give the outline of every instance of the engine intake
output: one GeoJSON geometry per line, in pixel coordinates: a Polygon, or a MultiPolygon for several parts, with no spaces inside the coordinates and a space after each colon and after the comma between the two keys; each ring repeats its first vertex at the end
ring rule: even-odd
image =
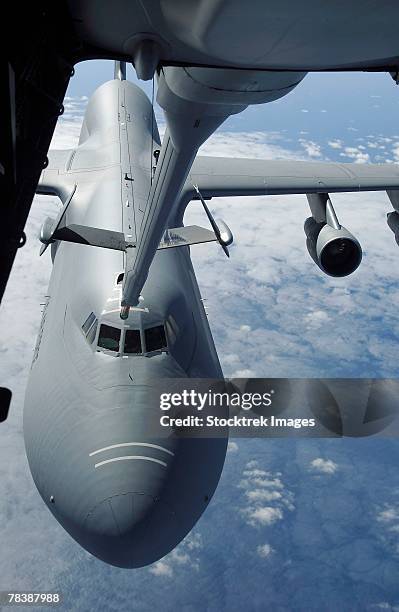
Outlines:
{"type": "Polygon", "coordinates": [[[318,223],[312,216],[305,221],[304,229],[307,239],[307,247],[310,255],[321,270],[328,275],[335,277],[344,277],[354,272],[358,267],[362,258],[362,250],[358,241],[347,229],[342,226],[338,228],[332,227],[326,223],[318,223]]]}

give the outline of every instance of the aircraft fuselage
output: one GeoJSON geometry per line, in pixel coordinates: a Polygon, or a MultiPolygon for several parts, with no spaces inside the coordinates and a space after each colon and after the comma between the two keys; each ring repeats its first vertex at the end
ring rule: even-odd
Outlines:
{"type": "MultiPolygon", "coordinates": [[[[138,567],[152,563],[174,548],[191,529],[206,508],[219,480],[226,452],[227,438],[199,439],[158,438],[149,433],[148,421],[160,416],[149,413],[148,394],[152,381],[164,378],[219,378],[222,374],[187,247],[159,251],[153,260],[138,309],[131,309],[128,319],[122,320],[119,316],[125,253],[64,242],[55,242],[52,246],[53,268],[25,399],[24,420],[25,444],[31,472],[41,496],[57,520],[87,550],[104,561],[120,567],[138,567]]],[[[141,90],[127,81],[113,80],[100,87],[89,102],[78,146],[67,159],[57,178],[65,194],[76,189],[67,212],[67,222],[122,232],[134,242],[140,227],[150,187],[154,151],[161,146],[150,102],[141,90]]],[[[173,227],[177,220],[171,216],[168,226],[173,227]]]]}

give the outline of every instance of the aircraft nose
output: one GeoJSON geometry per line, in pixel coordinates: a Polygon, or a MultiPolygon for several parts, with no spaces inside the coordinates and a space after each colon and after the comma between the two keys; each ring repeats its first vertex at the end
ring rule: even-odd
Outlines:
{"type": "Polygon", "coordinates": [[[146,565],[163,556],[176,544],[175,534],[178,528],[176,517],[172,509],[158,499],[146,494],[130,492],[128,493],[115,495],[100,502],[89,511],[85,523],[85,530],[86,548],[93,554],[102,560],[114,566],[130,568],[146,565]],[[158,530],[158,536],[154,539],[154,532],[160,524],[163,528],[158,530]]]}

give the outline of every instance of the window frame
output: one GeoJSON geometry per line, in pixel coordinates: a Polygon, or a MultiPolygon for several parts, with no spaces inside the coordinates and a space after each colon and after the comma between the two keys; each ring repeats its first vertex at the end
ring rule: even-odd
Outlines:
{"type": "Polygon", "coordinates": [[[86,335],[86,339],[89,345],[93,347],[95,340],[96,340],[99,327],[99,319],[96,317],[93,323],[89,329],[86,335]]]}
{"type": "Polygon", "coordinates": [[[80,328],[82,333],[84,336],[89,346],[93,346],[97,336],[98,327],[99,319],[93,310],[88,316],[80,328]],[[85,326],[93,315],[94,318],[88,327],[85,331],[85,326]],[[92,334],[94,329],[94,335],[92,334]]]}
{"type": "Polygon", "coordinates": [[[144,346],[146,355],[151,355],[155,354],[169,351],[168,339],[166,331],[164,322],[158,322],[160,323],[150,325],[142,328],[142,332],[143,340],[142,345],[144,346]],[[145,334],[146,331],[158,327],[162,327],[163,329],[165,340],[165,346],[161,348],[150,350],[147,349],[147,344],[145,334]]]}
{"type": "Polygon", "coordinates": [[[97,317],[93,311],[92,310],[81,326],[81,329],[86,338],[88,334],[97,317]],[[87,323],[88,325],[87,330],[86,327],[87,323]]]}
{"type": "Polygon", "coordinates": [[[113,324],[106,320],[103,319],[99,321],[99,324],[96,333],[95,341],[96,345],[96,351],[103,352],[112,356],[117,357],[121,356],[122,352],[121,351],[121,346],[125,346],[124,345],[124,328],[113,324]],[[99,346],[98,341],[99,341],[101,326],[104,325],[110,328],[116,329],[120,331],[119,340],[119,346],[117,351],[112,350],[105,347],[99,346]],[[123,345],[121,343],[123,337],[123,345]]]}
{"type": "Polygon", "coordinates": [[[97,322],[97,327],[94,338],[91,343],[87,340],[89,344],[93,348],[95,352],[101,352],[114,357],[124,357],[151,356],[165,352],[169,353],[169,340],[168,333],[164,320],[159,322],[144,326],[141,321],[137,328],[123,323],[119,325],[113,321],[109,321],[106,317],[96,317],[88,332],[88,335],[97,322]],[[101,327],[103,325],[120,330],[119,350],[115,351],[102,347],[98,345],[101,327]],[[165,346],[154,350],[148,350],[145,334],[147,330],[162,326],[165,339],[165,346]],[[138,331],[140,335],[141,349],[141,353],[126,353],[124,349],[125,347],[125,339],[127,331],[138,331]]]}
{"type": "Polygon", "coordinates": [[[131,327],[124,326],[123,331],[123,350],[121,351],[121,355],[130,357],[132,356],[136,356],[140,355],[141,356],[145,354],[144,349],[143,351],[143,346],[145,347],[145,345],[143,345],[143,339],[142,329],[140,326],[139,328],[131,327]],[[129,352],[125,352],[125,341],[126,333],[129,331],[138,332],[139,334],[140,339],[141,351],[137,353],[129,352]]]}

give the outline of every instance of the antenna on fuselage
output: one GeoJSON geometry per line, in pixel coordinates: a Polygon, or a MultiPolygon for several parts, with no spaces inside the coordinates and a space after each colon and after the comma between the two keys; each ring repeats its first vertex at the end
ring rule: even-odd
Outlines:
{"type": "Polygon", "coordinates": [[[114,79],[121,80],[121,81],[126,80],[126,62],[122,61],[115,61],[114,68],[114,79]]]}

